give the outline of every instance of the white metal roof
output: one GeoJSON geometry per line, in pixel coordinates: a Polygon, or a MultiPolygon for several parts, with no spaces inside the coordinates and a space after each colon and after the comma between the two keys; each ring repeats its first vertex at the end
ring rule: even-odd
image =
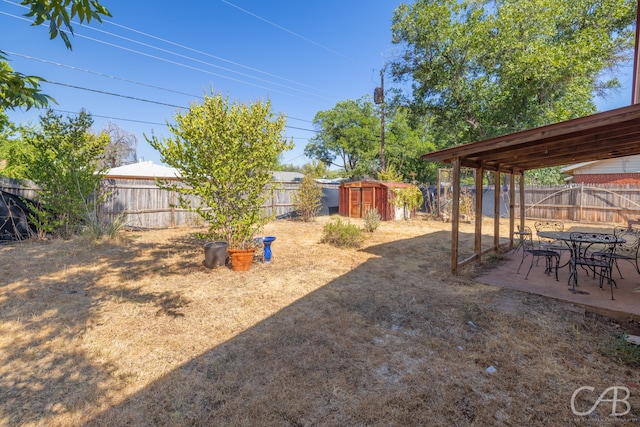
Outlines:
{"type": "Polygon", "coordinates": [[[161,165],[155,164],[151,161],[142,161],[140,162],[112,168],[105,174],[105,178],[116,177],[154,178],[177,178],[181,176],[176,169],[161,165]]]}

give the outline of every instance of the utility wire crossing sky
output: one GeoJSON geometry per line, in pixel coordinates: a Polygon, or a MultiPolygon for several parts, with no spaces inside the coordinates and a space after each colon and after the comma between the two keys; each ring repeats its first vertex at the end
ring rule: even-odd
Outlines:
{"type": "MultiPolygon", "coordinates": [[[[110,121],[138,138],[138,157],[160,163],[159,154],[146,143],[144,136],[171,137],[166,125],[177,111],[185,112],[191,102],[200,102],[211,89],[229,97],[231,101],[245,102],[270,99],[274,112],[287,116],[286,136],[294,140],[295,149],[284,154],[283,163],[301,165],[309,161],[302,152],[314,133],[312,122],[316,112],[333,108],[340,101],[370,95],[379,83],[379,73],[386,63],[397,55],[397,47],[392,45],[390,28],[393,11],[403,2],[362,0],[310,2],[284,0],[277,2],[256,2],[248,0],[198,0],[176,6],[176,2],[167,0],[134,2],[122,0],[103,0],[114,17],[103,19],[103,23],[75,24],[71,51],[66,49],[61,39],[49,40],[47,26],[33,27],[24,15],[28,10],[17,1],[0,0],[0,49],[7,53],[12,67],[25,74],[44,77],[43,90],[58,101],[50,106],[59,113],[74,114],[85,108],[95,119],[94,130],[99,131],[110,121]]],[[[605,110],[629,104],[631,75],[627,69],[621,79],[623,86],[619,97],[598,101],[599,110],[605,110]]],[[[43,110],[8,111],[9,118],[16,123],[36,123],[43,110]]]]}

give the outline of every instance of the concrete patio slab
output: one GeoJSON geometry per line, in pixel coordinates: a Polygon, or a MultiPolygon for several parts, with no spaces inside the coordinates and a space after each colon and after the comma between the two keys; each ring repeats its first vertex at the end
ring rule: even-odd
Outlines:
{"type": "MultiPolygon", "coordinates": [[[[528,279],[524,279],[531,262],[530,256],[525,259],[519,273],[515,273],[522,259],[522,252],[509,252],[502,255],[504,259],[475,279],[480,283],[518,290],[540,295],[571,303],[583,307],[588,311],[622,320],[640,321],[640,276],[629,262],[624,261],[619,263],[623,278],[614,270],[614,278],[618,287],[613,289],[614,300],[611,300],[610,286],[606,282],[601,290],[598,279],[586,275],[584,271],[579,271],[578,287],[579,293],[573,293],[568,283],[569,275],[569,266],[559,268],[559,278],[557,282],[554,275],[549,276],[545,274],[544,259],[540,260],[539,265],[534,265],[528,279]]],[[[561,265],[567,262],[568,252],[561,259],[561,265]]]]}

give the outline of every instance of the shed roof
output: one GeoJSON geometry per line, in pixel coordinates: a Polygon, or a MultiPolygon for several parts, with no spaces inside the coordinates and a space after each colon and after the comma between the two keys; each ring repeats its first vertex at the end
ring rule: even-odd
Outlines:
{"type": "Polygon", "coordinates": [[[374,187],[397,188],[403,188],[412,187],[415,185],[407,183],[387,181],[367,180],[362,180],[358,181],[343,182],[340,186],[349,187],[374,187]]]}
{"type": "Polygon", "coordinates": [[[510,173],[517,173],[522,171],[596,160],[602,160],[640,154],[640,104],[633,105],[550,125],[424,154],[421,159],[450,163],[456,158],[460,158],[461,166],[510,173]]]}
{"type": "Polygon", "coordinates": [[[155,164],[151,161],[141,161],[143,162],[134,163],[113,168],[108,171],[104,177],[108,178],[124,177],[129,178],[179,178],[180,174],[176,169],[161,165],[155,164]]]}

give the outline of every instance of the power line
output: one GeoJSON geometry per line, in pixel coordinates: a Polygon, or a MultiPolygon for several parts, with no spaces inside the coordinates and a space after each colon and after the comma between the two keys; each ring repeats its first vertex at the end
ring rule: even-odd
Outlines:
{"type": "Polygon", "coordinates": [[[191,48],[187,46],[170,41],[129,27],[124,26],[108,20],[104,20],[103,22],[132,32],[137,33],[180,48],[196,53],[233,65],[252,71],[259,73],[308,88],[321,91],[333,95],[335,95],[313,86],[299,82],[280,76],[255,68],[238,63],[227,59],[210,54],[206,52],[191,48]]]}
{"type": "MultiPolygon", "coordinates": [[[[81,27],[117,38],[152,49],[175,56],[225,71],[286,89],[317,97],[323,99],[328,99],[326,97],[293,87],[257,77],[204,61],[185,55],[145,43],[84,24],[77,24],[81,27]]],[[[270,88],[227,76],[156,56],[132,49],[113,43],[108,42],[74,32],[74,36],[100,43],[154,59],[160,60],[197,71],[223,78],[240,83],[308,100],[311,100],[285,92],[270,88]]],[[[28,22],[31,22],[26,18],[5,12],[0,11],[0,14],[28,22]]],[[[191,50],[192,49],[158,38],[157,39],[191,50]]],[[[302,85],[303,84],[291,81],[296,84],[302,85]]],[[[13,4],[7,0],[3,1],[13,4]]],[[[148,35],[150,38],[155,36],[148,35]]],[[[137,31],[132,29],[131,31],[137,31]]]]}
{"type": "MultiPolygon", "coordinates": [[[[78,67],[77,67],[27,55],[5,50],[7,54],[48,64],[62,67],[103,77],[109,78],[156,89],[169,92],[188,96],[200,99],[204,99],[203,97],[171,89],[145,83],[103,73],[78,67]]],[[[314,121],[289,116],[287,116],[287,120],[295,120],[310,123],[314,121]]],[[[299,128],[296,129],[313,131],[314,130],[299,128]]]]}
{"type": "Polygon", "coordinates": [[[272,22],[251,12],[225,0],[220,0],[224,3],[239,10],[264,22],[303,40],[314,45],[337,55],[352,62],[356,62],[351,58],[337,51],[336,51],[310,39],[272,22]]]}
{"type": "Polygon", "coordinates": [[[7,54],[24,58],[48,64],[83,72],[117,80],[148,87],[160,90],[188,96],[200,99],[203,99],[203,97],[162,87],[132,80],[99,72],[77,67],[43,59],[5,50],[7,54]]]}
{"type": "MultiPolygon", "coordinates": [[[[107,116],[90,113],[89,114],[93,117],[103,118],[111,120],[131,122],[146,124],[154,125],[167,126],[167,123],[159,123],[139,120],[123,118],[117,117],[107,116]]],[[[63,110],[56,109],[52,109],[52,111],[57,112],[68,114],[78,115],[80,113],[63,110]]]]}
{"type": "Polygon", "coordinates": [[[187,107],[150,100],[110,92],[89,88],[58,82],[50,81],[46,81],[46,83],[67,87],[82,90],[114,96],[128,99],[143,102],[183,109],[187,107]]]}

